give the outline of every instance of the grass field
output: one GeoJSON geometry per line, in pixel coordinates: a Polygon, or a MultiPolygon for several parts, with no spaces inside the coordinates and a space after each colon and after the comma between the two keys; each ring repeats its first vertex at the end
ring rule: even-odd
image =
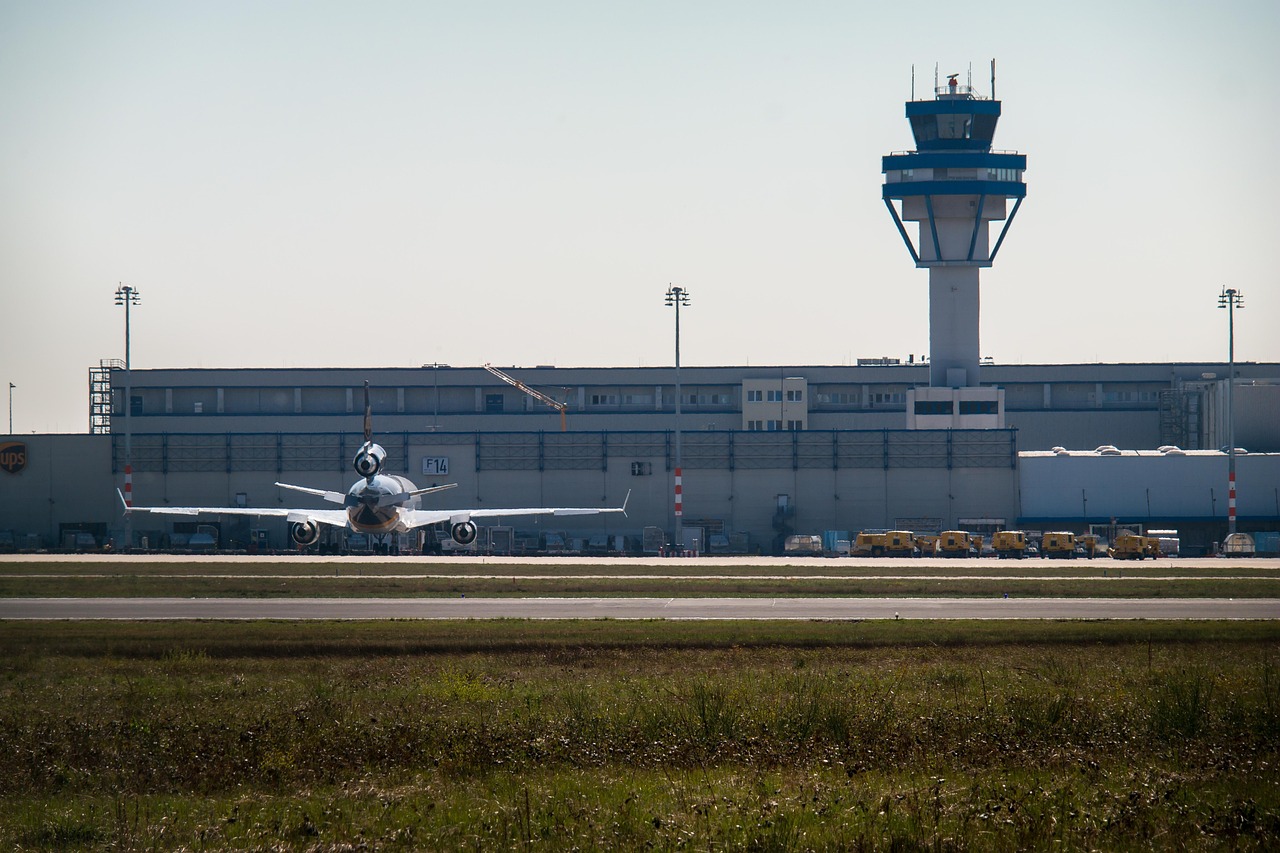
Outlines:
{"type": "Polygon", "coordinates": [[[1275,849],[1280,842],[1280,629],[1273,623],[995,623],[498,622],[401,623],[0,623],[0,846],[9,849],[639,849],[1275,849]]]}

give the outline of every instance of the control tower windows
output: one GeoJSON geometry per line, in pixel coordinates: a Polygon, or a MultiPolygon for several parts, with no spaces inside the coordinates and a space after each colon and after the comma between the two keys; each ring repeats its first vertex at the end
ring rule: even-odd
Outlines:
{"type": "Polygon", "coordinates": [[[915,115],[909,118],[912,131],[918,146],[926,149],[930,147],[928,143],[937,140],[978,140],[989,144],[994,135],[998,116],[965,113],[915,115]]]}

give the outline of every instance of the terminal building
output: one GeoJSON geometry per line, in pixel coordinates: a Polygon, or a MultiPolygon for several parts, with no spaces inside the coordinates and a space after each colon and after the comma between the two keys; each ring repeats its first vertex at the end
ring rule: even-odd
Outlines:
{"type": "MultiPolygon", "coordinates": [[[[1027,156],[991,148],[1002,104],[986,97],[952,76],[928,98],[908,101],[905,110],[916,148],[882,158],[882,198],[914,264],[930,277],[930,353],[836,366],[696,367],[675,367],[502,367],[514,384],[480,366],[364,369],[154,369],[129,371],[109,361],[90,371],[89,435],[10,437],[0,446],[0,527],[25,546],[58,547],[81,538],[96,542],[124,535],[116,491],[129,467],[136,506],[307,507],[277,481],[343,493],[354,478],[350,461],[362,441],[363,383],[371,385],[374,433],[388,453],[387,469],[423,487],[455,482],[457,488],[424,499],[433,507],[628,506],[626,518],[615,514],[493,525],[477,545],[498,550],[653,550],[666,543],[703,552],[779,551],[787,535],[867,530],[1024,529],[1084,531],[1124,524],[1178,530],[1187,553],[1205,552],[1226,533],[1228,508],[1227,383],[1234,380],[1234,426],[1240,530],[1280,531],[1280,363],[1239,363],[1195,363],[1008,365],[979,358],[979,270],[992,266],[1026,194],[1027,156]]],[[[174,544],[209,523],[225,545],[287,548],[285,521],[213,515],[203,519],[135,516],[132,545],[174,544]]]]}

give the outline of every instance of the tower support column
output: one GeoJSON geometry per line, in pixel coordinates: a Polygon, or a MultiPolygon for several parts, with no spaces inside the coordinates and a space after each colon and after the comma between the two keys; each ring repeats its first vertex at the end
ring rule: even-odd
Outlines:
{"type": "Polygon", "coordinates": [[[979,270],[976,266],[930,267],[929,274],[930,373],[930,386],[955,388],[979,385],[979,270]]]}

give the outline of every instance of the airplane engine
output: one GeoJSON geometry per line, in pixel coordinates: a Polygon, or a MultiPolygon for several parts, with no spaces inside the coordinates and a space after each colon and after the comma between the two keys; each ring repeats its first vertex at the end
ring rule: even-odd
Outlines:
{"type": "Polygon", "coordinates": [[[289,535],[293,542],[302,547],[306,547],[312,545],[319,539],[320,533],[320,525],[314,522],[307,521],[305,522],[295,522],[289,525],[289,535]]]}
{"type": "Polygon", "coordinates": [[[357,453],[353,462],[355,470],[363,477],[372,477],[378,474],[385,462],[386,452],[381,446],[368,441],[357,453]]]}
{"type": "Polygon", "coordinates": [[[478,532],[475,523],[468,521],[455,523],[451,526],[450,531],[451,538],[460,545],[468,545],[475,541],[478,532]]]}

